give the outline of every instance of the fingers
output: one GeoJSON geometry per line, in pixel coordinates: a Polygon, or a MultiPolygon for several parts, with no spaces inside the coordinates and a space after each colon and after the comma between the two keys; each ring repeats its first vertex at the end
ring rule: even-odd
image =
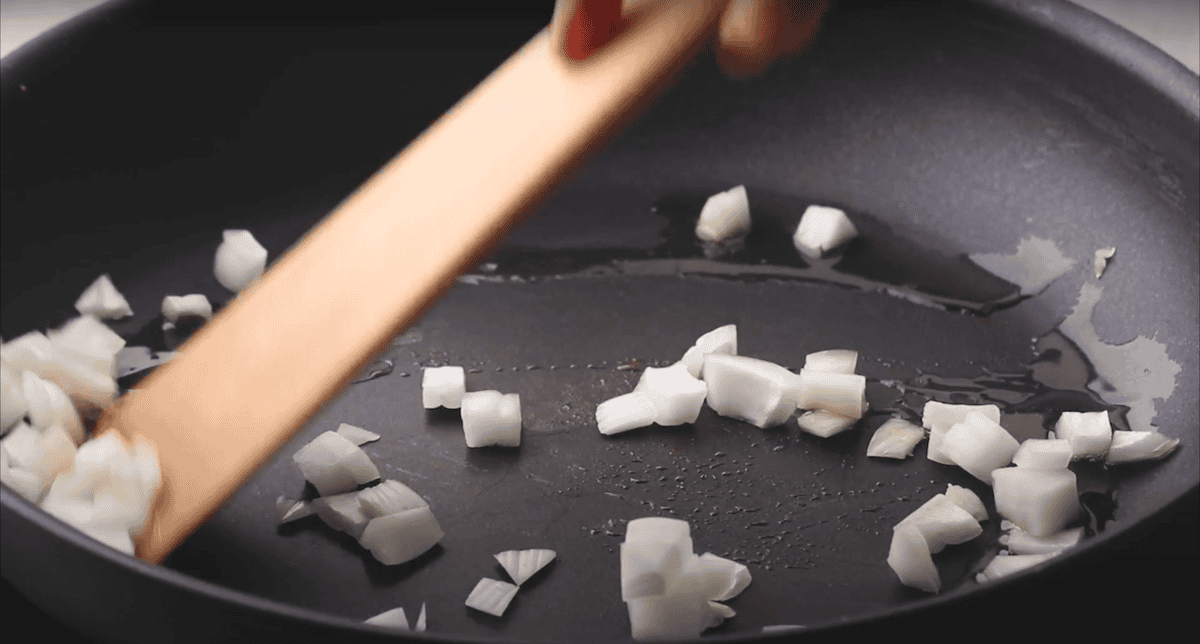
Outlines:
{"type": "Polygon", "coordinates": [[[610,41],[624,28],[625,22],[623,17],[621,0],[556,0],[552,28],[560,45],[569,57],[575,60],[583,60],[610,41]]]}
{"type": "Polygon", "coordinates": [[[735,76],[749,76],[761,74],[777,57],[798,54],[806,50],[819,28],[821,19],[830,6],[829,0],[733,0],[722,17],[718,32],[718,59],[728,74],[735,76]]]}

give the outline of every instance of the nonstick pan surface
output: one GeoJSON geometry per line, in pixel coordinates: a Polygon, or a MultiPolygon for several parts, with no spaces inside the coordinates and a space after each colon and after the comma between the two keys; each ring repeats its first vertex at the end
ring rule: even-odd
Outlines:
{"type": "MultiPolygon", "coordinates": [[[[1156,550],[1192,566],[1196,549],[1164,526],[1195,509],[1198,443],[1198,144],[1195,76],[1133,36],[1064,3],[983,2],[878,4],[845,2],[833,12],[812,52],[750,81],[729,81],[706,59],[696,63],[656,106],[600,154],[379,358],[392,362],[392,373],[350,385],[160,568],[107,551],[4,490],[3,577],[59,620],[113,641],[210,641],[288,632],[304,641],[384,637],[354,622],[400,605],[412,616],[426,603],[431,635],[471,640],[621,641],[630,631],[619,591],[618,548],[626,521],[645,515],[690,520],[696,547],[747,563],[755,582],[730,604],[739,614],[709,636],[754,636],[767,624],[804,624],[813,637],[1000,613],[1027,624],[1054,598],[1150,603],[1170,596],[1101,592],[1093,583],[1104,566],[1150,585],[1170,579],[1118,562],[1156,550]],[[1075,550],[1026,574],[983,588],[972,580],[998,549],[999,517],[993,513],[980,538],[937,556],[945,590],[936,599],[901,586],[885,562],[893,524],[951,483],[970,487],[990,503],[990,489],[961,470],[927,461],[924,444],[901,463],[864,458],[873,429],[893,415],[915,420],[929,399],[998,404],[1017,438],[1042,436],[1063,410],[1108,410],[1117,429],[1156,426],[1182,444],[1165,462],[1117,469],[1076,465],[1089,540],[1075,550]],[[794,423],[764,431],[704,410],[696,424],[602,436],[595,430],[595,405],[633,388],[642,368],[672,363],[706,330],[737,323],[740,353],[799,369],[807,353],[836,347],[858,350],[872,410],[855,429],[826,440],[803,434],[794,423]],[[390,568],[314,518],[277,526],[275,497],[314,497],[290,458],[298,447],[344,421],[384,435],[365,448],[386,478],[398,479],[428,498],[447,537],[415,562],[390,568]],[[445,363],[468,368],[468,388],[520,393],[524,436],[518,449],[467,449],[457,413],[427,412],[420,405],[421,368],[445,363]],[[480,577],[503,578],[493,553],[535,546],[559,551],[552,568],[525,586],[503,619],[473,612],[462,603],[480,577]],[[820,263],[799,258],[789,237],[810,203],[844,207],[863,234],[839,257],[820,263]],[[749,191],[755,229],[740,245],[705,249],[691,229],[706,196],[740,183],[749,191]],[[1063,265],[1044,280],[1007,269],[1023,243],[1041,253],[1040,267],[1063,265]],[[1101,279],[1091,271],[1094,250],[1118,248],[1101,279]]],[[[218,305],[230,299],[211,274],[221,229],[250,228],[275,258],[541,26],[529,21],[380,20],[349,4],[323,14],[258,23],[217,2],[191,16],[157,2],[106,6],[6,60],[3,72],[3,336],[56,326],[72,316],[75,297],[100,273],[109,273],[136,313],[111,325],[134,345],[169,350],[184,337],[163,332],[157,309],[166,294],[203,293],[218,305]]]]}

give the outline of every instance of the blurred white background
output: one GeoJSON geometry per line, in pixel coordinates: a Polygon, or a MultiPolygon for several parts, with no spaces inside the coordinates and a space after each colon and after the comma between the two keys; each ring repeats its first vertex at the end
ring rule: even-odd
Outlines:
{"type": "MultiPolygon", "coordinates": [[[[1072,0],[1077,3],[1121,25],[1146,39],[1183,63],[1194,72],[1200,73],[1200,0],[1072,0]]],[[[4,56],[43,32],[65,20],[104,2],[106,0],[0,0],[0,56],[4,56]]]]}

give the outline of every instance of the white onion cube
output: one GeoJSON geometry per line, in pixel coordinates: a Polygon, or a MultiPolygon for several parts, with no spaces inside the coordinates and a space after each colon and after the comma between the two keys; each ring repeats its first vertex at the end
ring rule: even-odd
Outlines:
{"type": "Polygon", "coordinates": [[[214,256],[214,274],[219,283],[228,290],[235,292],[241,291],[252,282],[262,276],[265,269],[268,252],[248,230],[224,230],[223,240],[214,256]]]}
{"type": "Polygon", "coordinates": [[[814,258],[819,258],[834,249],[845,244],[857,236],[858,232],[842,210],[825,206],[811,205],[805,211],[793,236],[793,244],[803,255],[814,258]]]}
{"type": "Polygon", "coordinates": [[[599,404],[596,411],[597,422],[600,433],[607,435],[612,435],[653,424],[657,415],[657,410],[652,400],[644,393],[635,391],[605,401],[599,404]]]}
{"type": "Polygon", "coordinates": [[[1007,534],[1002,535],[999,540],[1001,544],[1006,546],[1012,553],[1021,555],[1028,554],[1055,554],[1078,544],[1083,535],[1083,527],[1078,527],[1065,530],[1043,537],[1035,537],[1029,534],[1016,525],[1012,525],[1007,534]]]}
{"type": "Polygon", "coordinates": [[[387,566],[401,564],[416,558],[437,544],[445,536],[429,507],[425,506],[391,515],[375,518],[369,522],[359,538],[359,543],[372,552],[376,559],[387,566]]]}
{"type": "Polygon", "coordinates": [[[41,433],[25,422],[19,422],[13,428],[0,442],[0,446],[8,455],[10,467],[26,469],[32,469],[41,460],[41,433]]]}
{"type": "Polygon", "coordinates": [[[345,437],[355,444],[360,446],[366,443],[375,441],[381,438],[379,434],[345,423],[341,423],[335,432],[345,437]]]}
{"type": "Polygon", "coordinates": [[[668,591],[681,575],[684,562],[692,553],[686,550],[678,542],[652,542],[644,541],[632,542],[626,541],[620,545],[621,576],[622,584],[622,600],[627,601],[638,598],[664,595],[668,591]]]}
{"type": "Polygon", "coordinates": [[[718,328],[704,334],[698,338],[692,347],[688,349],[680,361],[693,377],[700,378],[703,366],[704,356],[713,353],[719,353],[731,355],[737,355],[737,336],[736,325],[730,324],[718,328]]]}
{"type": "Polygon", "coordinates": [[[213,315],[213,308],[206,296],[202,294],[190,294],[182,296],[169,295],[164,297],[161,308],[161,312],[164,318],[172,323],[177,323],[182,316],[194,316],[201,317],[208,321],[213,315]]]}
{"type": "Polygon", "coordinates": [[[53,425],[42,433],[40,443],[40,456],[37,463],[30,469],[46,482],[52,481],[59,473],[72,466],[77,449],[74,439],[60,425],[53,425]]]}
{"type": "Polygon", "coordinates": [[[979,496],[972,491],[966,488],[952,484],[949,484],[945,495],[954,503],[965,510],[970,514],[978,521],[984,521],[988,519],[988,514],[986,508],[979,496]]]}
{"type": "Polygon", "coordinates": [[[751,225],[748,195],[744,186],[739,185],[727,191],[711,195],[703,207],[695,230],[698,238],[704,241],[713,242],[723,241],[733,237],[748,234],[751,225]]]}
{"type": "Polygon", "coordinates": [[[371,518],[364,512],[359,498],[360,492],[350,492],[317,498],[311,501],[311,506],[318,516],[329,526],[357,538],[361,537],[371,518]]]}
{"type": "Polygon", "coordinates": [[[423,372],[422,393],[422,401],[425,409],[433,409],[439,407],[444,407],[450,409],[457,409],[461,407],[466,390],[464,369],[460,366],[426,367],[423,372]]]}
{"type": "Polygon", "coordinates": [[[751,575],[746,565],[709,553],[700,556],[692,555],[686,560],[680,575],[668,592],[672,594],[695,594],[714,601],[726,601],[740,594],[752,581],[751,575]]]}
{"type": "Polygon", "coordinates": [[[84,438],[84,427],[79,415],[67,394],[56,383],[40,378],[32,372],[27,371],[22,374],[24,395],[28,403],[30,421],[34,427],[43,430],[57,424],[69,432],[76,444],[82,443],[84,438]]]}
{"type": "Polygon", "coordinates": [[[998,424],[1001,418],[999,407],[995,405],[977,405],[951,404],[934,401],[928,401],[923,408],[922,424],[925,429],[929,430],[928,459],[948,466],[955,463],[942,451],[942,444],[946,432],[954,425],[964,420],[968,414],[974,411],[978,411],[994,422],[998,424]]]}
{"type": "Polygon", "coordinates": [[[866,456],[871,457],[903,459],[911,456],[915,447],[925,436],[925,429],[901,419],[893,418],[884,422],[873,435],[867,449],[866,456]]]}
{"type": "Polygon", "coordinates": [[[624,542],[672,542],[680,545],[691,553],[692,547],[689,522],[683,520],[664,517],[645,517],[628,521],[624,542]]]}
{"type": "Polygon", "coordinates": [[[378,470],[364,451],[348,439],[334,432],[326,431],[298,451],[293,457],[306,479],[316,487],[319,493],[323,496],[347,492],[362,484],[378,479],[379,474],[378,470]]]}
{"type": "Polygon", "coordinates": [[[1143,431],[1114,431],[1106,460],[1108,464],[1135,462],[1161,458],[1171,452],[1179,444],[1179,440],[1168,438],[1159,432],[1143,431]]]}
{"type": "Polygon", "coordinates": [[[894,528],[887,562],[904,585],[936,594],[940,589],[940,577],[931,556],[930,550],[922,534],[914,525],[901,523],[894,528]]]}
{"type": "Polygon", "coordinates": [[[466,600],[465,605],[476,610],[498,617],[502,616],[519,589],[519,587],[510,583],[484,578],[479,581],[466,600]]]}
{"type": "Polygon", "coordinates": [[[410,630],[408,621],[403,608],[397,607],[384,612],[364,620],[364,623],[390,627],[405,631],[410,630]]]}
{"type": "Polygon", "coordinates": [[[1057,470],[1066,469],[1072,459],[1072,451],[1069,441],[1062,439],[1027,439],[1020,446],[1012,459],[1013,464],[1019,467],[1044,470],[1057,470]]]}
{"type": "Polygon", "coordinates": [[[520,445],[521,425],[520,400],[518,394],[503,394],[494,390],[467,393],[463,396],[461,412],[465,439],[467,446],[473,448],[492,446],[515,447],[520,445]]]}
{"type": "Polygon", "coordinates": [[[982,532],[982,527],[972,514],[962,508],[943,494],[937,494],[903,520],[897,525],[911,525],[920,531],[931,553],[938,553],[948,545],[959,544],[979,536],[982,532]]]}
{"type": "Polygon", "coordinates": [[[363,511],[368,518],[374,518],[398,513],[412,509],[428,506],[428,503],[413,490],[399,481],[391,480],[386,480],[378,485],[358,491],[358,501],[363,511]]]}
{"type": "Polygon", "coordinates": [[[705,599],[690,595],[666,595],[638,598],[627,602],[632,638],[638,641],[655,641],[689,639],[698,637],[711,623],[710,610],[705,599]]]}
{"type": "Polygon", "coordinates": [[[553,550],[545,549],[528,549],[524,550],[511,550],[496,554],[495,558],[518,586],[522,584],[555,559],[556,554],[553,550]]]}
{"type": "Polygon", "coordinates": [[[1075,474],[1069,470],[1051,471],[1012,467],[993,471],[993,490],[996,508],[999,514],[1035,537],[1045,537],[1060,531],[1080,514],[1075,474]]]}
{"type": "Polygon", "coordinates": [[[977,583],[986,583],[1037,565],[1051,558],[1053,554],[1031,554],[1029,555],[1000,555],[995,557],[981,573],[977,574],[976,579],[977,583]]]}
{"type": "Polygon", "coordinates": [[[804,413],[797,418],[797,423],[800,429],[806,432],[823,438],[827,438],[847,430],[858,421],[852,418],[847,418],[819,410],[804,413]]]}
{"type": "Polygon", "coordinates": [[[1055,427],[1056,437],[1068,440],[1071,446],[1073,459],[1103,459],[1107,453],[1112,439],[1112,431],[1107,412],[1063,412],[1055,427]]]}
{"type": "Polygon", "coordinates": [[[723,354],[710,354],[705,356],[702,374],[707,387],[707,403],[718,414],[747,422],[760,428],[777,426],[786,421],[795,410],[799,395],[797,376],[780,365],[749,357],[723,354]]]}
{"type": "Polygon", "coordinates": [[[33,503],[38,503],[45,489],[45,482],[36,474],[27,469],[11,466],[0,475],[0,480],[20,495],[33,503]]]}
{"type": "Polygon", "coordinates": [[[861,375],[822,371],[816,371],[805,368],[799,374],[800,395],[797,407],[806,410],[822,410],[838,416],[855,419],[861,418],[865,408],[865,377],[861,375]]]}
{"type": "Polygon", "coordinates": [[[285,523],[309,516],[315,513],[315,511],[310,503],[305,501],[300,501],[283,496],[279,496],[276,501],[276,510],[280,523],[285,523]]]}
{"type": "Polygon", "coordinates": [[[655,423],[661,426],[673,426],[695,422],[704,403],[707,393],[706,383],[692,376],[684,365],[678,364],[665,368],[646,367],[634,391],[641,393],[650,399],[655,408],[655,423]]]}
{"type": "Polygon", "coordinates": [[[858,352],[851,350],[827,350],[808,354],[806,358],[804,369],[836,373],[853,374],[857,366],[858,352]]]}
{"type": "Polygon", "coordinates": [[[953,426],[945,435],[943,446],[944,453],[956,464],[977,478],[987,483],[992,484],[991,471],[1009,465],[1013,456],[1019,447],[1019,443],[1002,427],[979,412],[970,412],[963,421],[953,426]]]}
{"type": "Polygon", "coordinates": [[[108,274],[102,274],[80,295],[75,304],[76,310],[82,315],[93,315],[101,319],[117,319],[130,316],[134,313],[127,301],[117,289],[108,274]]]}

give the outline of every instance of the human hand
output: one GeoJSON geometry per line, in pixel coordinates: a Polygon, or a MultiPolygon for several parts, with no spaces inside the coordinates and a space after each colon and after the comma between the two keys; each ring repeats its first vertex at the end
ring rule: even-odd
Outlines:
{"type": "MultiPolygon", "coordinates": [[[[820,26],[821,19],[830,7],[830,0],[733,0],[726,8],[719,23],[717,57],[722,67],[730,76],[749,76],[761,74],[777,58],[799,54],[807,49],[820,26]]],[[[576,60],[583,60],[614,38],[625,27],[627,15],[648,0],[556,0],[554,28],[568,56],[576,60]]]]}

